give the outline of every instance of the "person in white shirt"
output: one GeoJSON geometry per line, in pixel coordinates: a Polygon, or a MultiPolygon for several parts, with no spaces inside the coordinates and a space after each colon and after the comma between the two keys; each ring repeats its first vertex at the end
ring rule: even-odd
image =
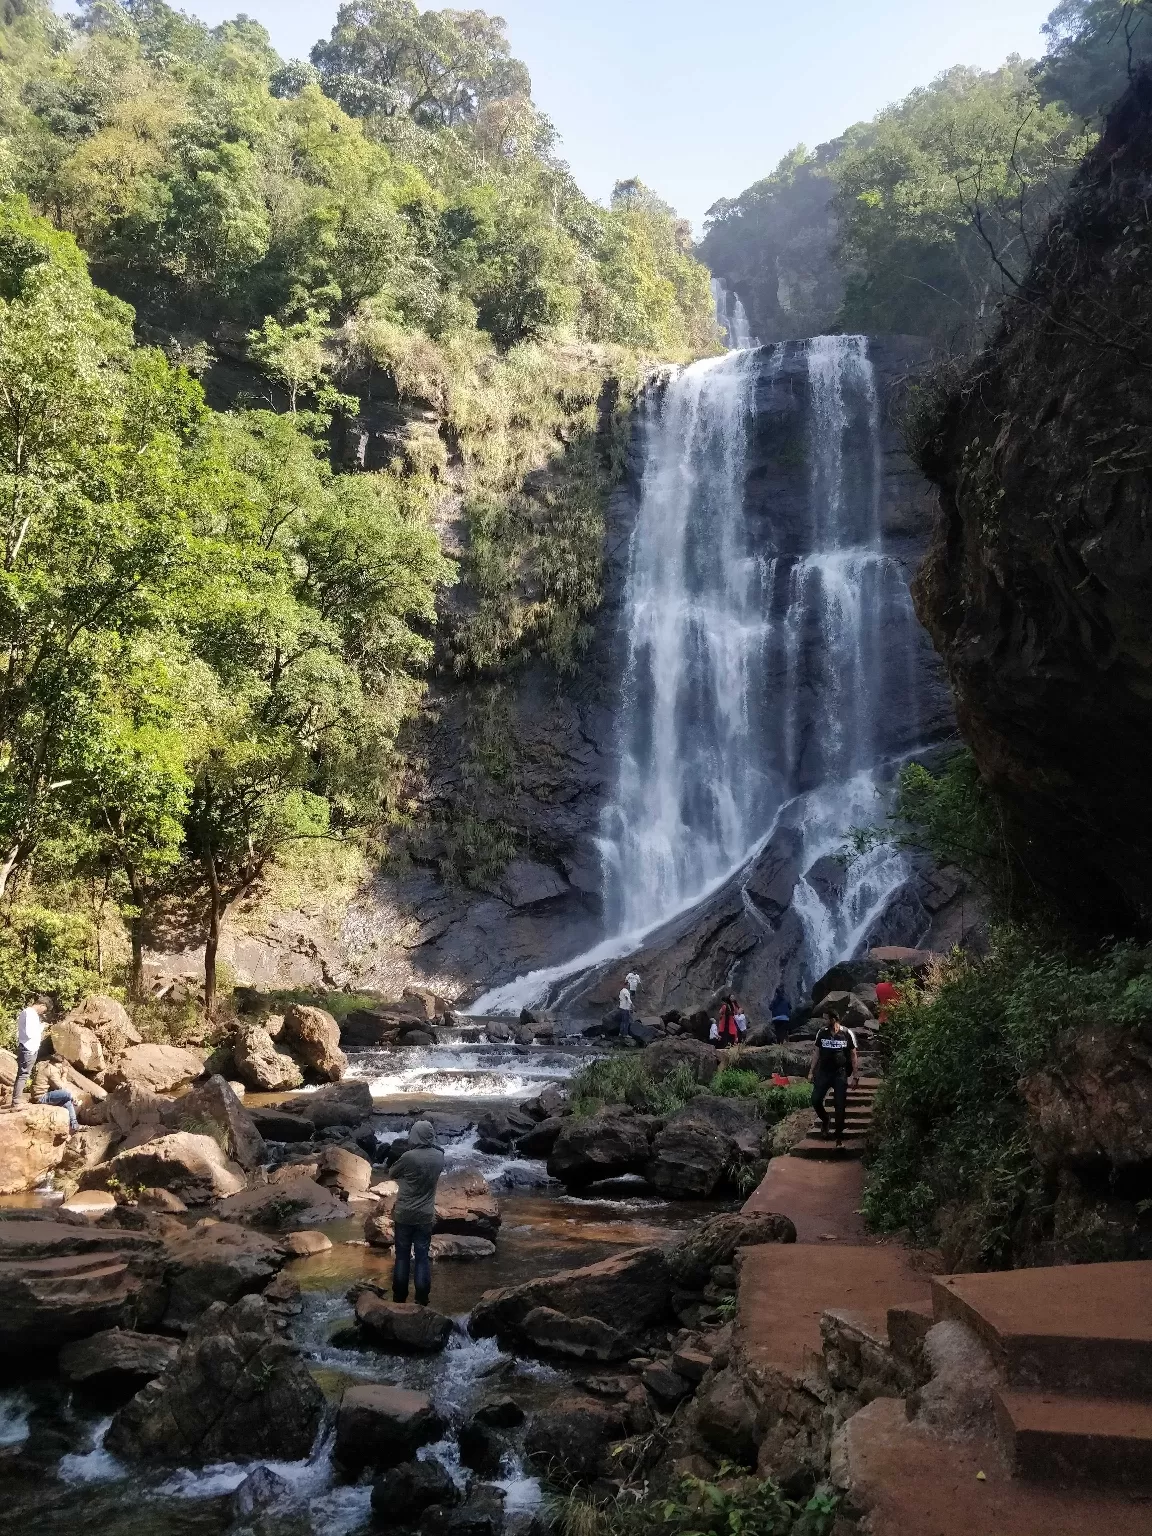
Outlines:
{"type": "Polygon", "coordinates": [[[17,1041],[17,1070],[12,1092],[11,1107],[16,1108],[20,1102],[27,1082],[38,1056],[43,1037],[43,1016],[47,1008],[47,999],[39,998],[19,1011],[16,1019],[17,1041]]]}
{"type": "Polygon", "coordinates": [[[735,1021],[740,1039],[742,1039],[747,1032],[748,1024],[747,1018],[742,1006],[737,1003],[737,1011],[735,1017],[735,1021]]]}
{"type": "Polygon", "coordinates": [[[626,984],[621,990],[618,997],[618,1031],[620,1036],[624,1037],[630,1034],[633,1010],[633,1001],[631,991],[626,984]]]}
{"type": "Polygon", "coordinates": [[[631,993],[635,994],[638,990],[641,984],[641,979],[638,973],[631,971],[627,976],[625,980],[625,984],[631,993]]]}

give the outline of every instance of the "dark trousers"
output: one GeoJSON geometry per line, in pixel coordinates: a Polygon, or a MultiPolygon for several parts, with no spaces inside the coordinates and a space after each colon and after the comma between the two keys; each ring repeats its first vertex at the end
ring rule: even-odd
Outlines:
{"type": "Polygon", "coordinates": [[[399,1224],[395,1228],[394,1245],[393,1300],[400,1303],[407,1302],[410,1276],[414,1279],[415,1300],[421,1304],[427,1304],[431,1287],[431,1264],[429,1251],[433,1228],[399,1224]]]}
{"type": "Polygon", "coordinates": [[[831,1088],[833,1094],[835,1117],[835,1133],[837,1140],[843,1137],[846,1108],[848,1080],[847,1072],[817,1072],[813,1085],[813,1107],[825,1131],[828,1127],[828,1116],[825,1106],[826,1096],[831,1088]]]}
{"type": "Polygon", "coordinates": [[[17,1045],[17,1071],[13,1086],[11,1102],[14,1108],[20,1102],[26,1085],[37,1058],[38,1052],[22,1044],[17,1045]]]}
{"type": "Polygon", "coordinates": [[[625,1037],[630,1035],[631,1026],[633,1018],[633,1011],[629,1009],[618,1008],[617,1012],[618,1018],[618,1032],[620,1037],[625,1037]]]}

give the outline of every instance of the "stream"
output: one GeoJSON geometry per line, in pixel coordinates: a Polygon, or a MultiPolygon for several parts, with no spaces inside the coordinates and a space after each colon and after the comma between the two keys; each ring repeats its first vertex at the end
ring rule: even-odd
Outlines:
{"type": "MultiPolygon", "coordinates": [[[[668,1202],[635,1178],[604,1185],[596,1195],[569,1196],[539,1162],[477,1151],[475,1121],[487,1111],[518,1104],[550,1084],[561,1084],[595,1052],[582,1038],[531,1046],[489,1043],[474,1028],[461,1035],[441,1031],[434,1046],[351,1051],[348,1076],[369,1081],[383,1139],[390,1139],[420,1115],[433,1119],[449,1170],[466,1167],[482,1173],[500,1199],[502,1221],[493,1258],[435,1263],[431,1305],[454,1319],[457,1328],[442,1355],[412,1357],[337,1347],[329,1339],[353,1318],[346,1292],[356,1282],[390,1283],[392,1255],[364,1243],[362,1216],[322,1227],[334,1246],[324,1253],[289,1263],[284,1272],[301,1287],[303,1305],[290,1330],[334,1405],[348,1382],[379,1381],[424,1391],[456,1427],[488,1396],[510,1394],[529,1415],[598,1367],[591,1363],[567,1366],[511,1355],[492,1339],[472,1340],[466,1330],[468,1313],[486,1290],[597,1261],[636,1244],[665,1243],[725,1206],[714,1202],[668,1202]]],[[[118,1462],[101,1447],[115,1404],[95,1400],[52,1374],[52,1361],[42,1377],[17,1383],[0,1378],[0,1536],[53,1536],[74,1525],[113,1536],[175,1536],[252,1529],[262,1536],[346,1536],[371,1524],[371,1476],[349,1485],[333,1466],[331,1423],[306,1461],[141,1470],[118,1462]],[[285,1480],[280,1498],[248,1519],[237,1519],[232,1496],[256,1465],[263,1464],[285,1480]]],[[[526,1530],[541,1499],[541,1486],[523,1461],[516,1432],[495,1482],[504,1493],[508,1532],[526,1530]]],[[[464,1476],[453,1431],[445,1440],[420,1452],[422,1460],[434,1455],[462,1487],[464,1476]]],[[[276,1159],[302,1148],[271,1146],[276,1159]]]]}

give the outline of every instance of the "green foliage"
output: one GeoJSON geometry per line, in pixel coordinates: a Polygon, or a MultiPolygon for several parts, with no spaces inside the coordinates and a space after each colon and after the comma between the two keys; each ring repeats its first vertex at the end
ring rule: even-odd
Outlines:
{"type": "Polygon", "coordinates": [[[1028,68],[1016,57],[994,73],[956,67],[847,136],[845,147],[833,165],[841,241],[849,279],[840,323],[848,330],[887,331],[966,339],[989,324],[999,299],[1022,278],[1033,248],[1090,141],[1082,125],[1055,102],[1042,103],[1028,68]]]}
{"type": "Polygon", "coordinates": [[[989,1267],[1007,1266],[1042,1221],[1051,1199],[1027,1145],[1025,1105],[1018,1081],[1050,1060],[1055,1039],[1063,1032],[1147,1024],[1152,1020],[1152,949],[1130,944],[1110,946],[1091,959],[1079,958],[1024,930],[1005,927],[996,933],[991,953],[985,958],[954,957],[923,990],[907,982],[884,1030],[890,1062],[878,1098],[865,1213],[880,1230],[907,1229],[918,1241],[938,1241],[943,1226],[962,1212],[966,1231],[964,1262],[989,1267]]]}
{"type": "Polygon", "coordinates": [[[613,1103],[626,1103],[646,1114],[671,1114],[702,1094],[752,1099],[768,1124],[774,1124],[790,1112],[811,1104],[811,1089],[805,1082],[782,1087],[765,1081],[754,1071],[736,1066],[722,1067],[707,1086],[699,1083],[691,1067],[683,1063],[658,1081],[652,1078],[642,1052],[612,1055],[590,1063],[573,1078],[570,1091],[573,1114],[586,1117],[613,1103]]]}
{"type": "Polygon", "coordinates": [[[819,1492],[803,1504],[788,1500],[773,1481],[747,1474],[725,1463],[713,1480],[686,1475],[671,1494],[601,1502],[582,1492],[554,1502],[550,1511],[553,1530],[560,1536],[642,1536],[655,1531],[665,1531],[670,1536],[828,1536],[836,1522],[839,1505],[837,1497],[819,1492]]]}
{"type": "Polygon", "coordinates": [[[69,911],[31,902],[11,903],[0,918],[0,1046],[15,1048],[14,1014],[38,994],[50,995],[65,1006],[70,1006],[95,983],[93,962],[94,938],[90,917],[81,911],[69,911]]]}
{"type": "Polygon", "coordinates": [[[1152,7],[1147,0],[1060,0],[1043,29],[1050,42],[1036,75],[1043,99],[1059,101],[1073,113],[1089,118],[1105,113],[1125,89],[1134,70],[1152,58],[1152,7]]]}
{"type": "Polygon", "coordinates": [[[971,752],[965,748],[952,755],[934,774],[918,762],[907,765],[901,772],[894,819],[905,827],[897,841],[926,850],[941,864],[955,864],[976,878],[1006,911],[1013,905],[1012,864],[995,801],[982,783],[971,752]]]}

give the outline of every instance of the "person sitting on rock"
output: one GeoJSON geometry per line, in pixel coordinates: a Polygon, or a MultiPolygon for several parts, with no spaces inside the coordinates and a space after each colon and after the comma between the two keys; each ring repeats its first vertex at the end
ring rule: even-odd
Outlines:
{"type": "Polygon", "coordinates": [[[16,1109],[20,1104],[28,1079],[37,1060],[43,1039],[44,1019],[50,1004],[46,997],[39,997],[19,1011],[16,1021],[17,1043],[17,1069],[11,1095],[11,1108],[16,1109]]]}
{"type": "Polygon", "coordinates": [[[407,1148],[390,1171],[390,1176],[398,1182],[399,1188],[392,1214],[394,1238],[393,1300],[398,1303],[407,1302],[410,1276],[414,1281],[415,1302],[422,1307],[428,1305],[431,1287],[430,1245],[435,1221],[436,1188],[445,1163],[444,1153],[435,1143],[435,1130],[428,1120],[418,1120],[409,1133],[407,1148]]]}
{"type": "Polygon", "coordinates": [[[854,1087],[857,1081],[857,1044],[853,1032],[845,1027],[840,1018],[834,1015],[817,1032],[808,1079],[813,1085],[812,1105],[821,1125],[821,1133],[826,1139],[830,1133],[825,1102],[828,1092],[832,1089],[835,1111],[835,1139],[837,1147],[842,1147],[849,1080],[854,1087]]]}

